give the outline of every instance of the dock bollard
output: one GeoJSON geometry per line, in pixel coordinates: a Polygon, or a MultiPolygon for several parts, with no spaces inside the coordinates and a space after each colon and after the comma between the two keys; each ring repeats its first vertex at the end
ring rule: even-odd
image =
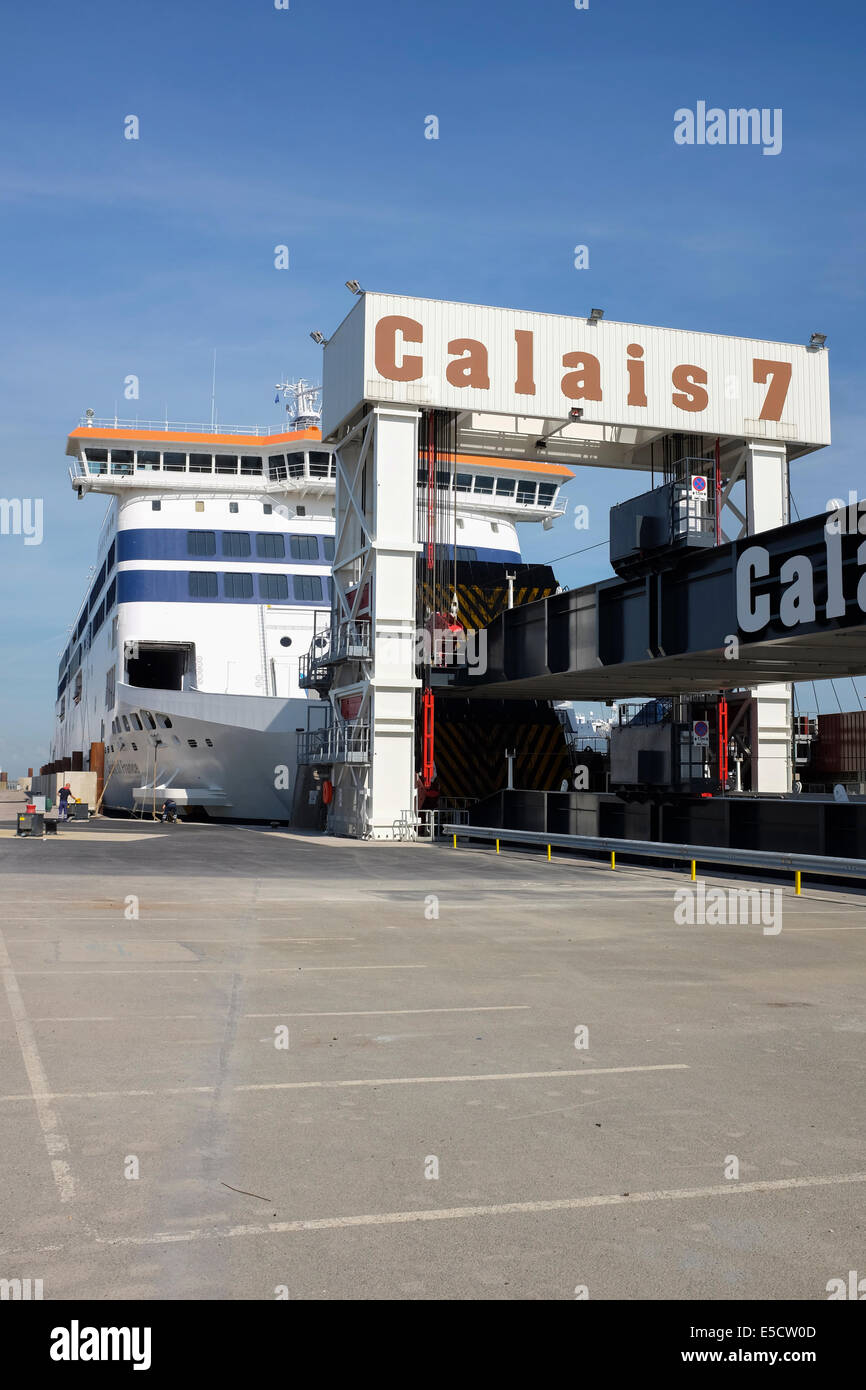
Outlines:
{"type": "Polygon", "coordinates": [[[548,861],[550,861],[552,856],[551,847],[549,844],[547,847],[547,855],[548,861]]]}
{"type": "Polygon", "coordinates": [[[801,889],[802,875],[800,870],[795,870],[795,896],[801,896],[801,889]]]}
{"type": "Polygon", "coordinates": [[[453,848],[456,849],[457,847],[457,837],[456,833],[454,833],[453,838],[453,848]]]}
{"type": "Polygon", "coordinates": [[[691,864],[691,880],[692,882],[696,881],[696,861],[692,859],[691,864]]]}
{"type": "Polygon", "coordinates": [[[610,864],[611,870],[615,870],[616,865],[615,860],[615,851],[611,851],[611,862],[610,864]]]}
{"type": "Polygon", "coordinates": [[[496,853],[499,854],[500,852],[500,842],[498,838],[497,838],[495,844],[496,842],[496,853]]]}

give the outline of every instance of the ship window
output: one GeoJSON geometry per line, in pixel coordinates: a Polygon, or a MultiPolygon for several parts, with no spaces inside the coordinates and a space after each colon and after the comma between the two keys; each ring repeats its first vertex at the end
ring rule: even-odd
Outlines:
{"type": "Polygon", "coordinates": [[[217,598],[217,574],[208,572],[190,572],[188,576],[190,597],[197,598],[217,598]]]}
{"type": "Polygon", "coordinates": [[[60,699],[60,703],[59,718],[62,722],[65,716],[65,694],[60,699]]]}
{"type": "Polygon", "coordinates": [[[163,456],[163,465],[164,471],[171,471],[182,472],[186,471],[186,454],[178,452],[166,452],[163,456]]]}
{"type": "Polygon", "coordinates": [[[114,564],[115,556],[115,542],[113,539],[108,550],[106,560],[106,575],[109,573],[114,564]]]}
{"type": "Polygon", "coordinates": [[[456,478],[456,490],[459,492],[470,492],[472,487],[472,479],[473,475],[466,473],[457,473],[456,478]]]}
{"type": "Polygon", "coordinates": [[[124,449],[112,449],[111,454],[111,459],[112,463],[125,463],[132,464],[134,455],[132,450],[124,449]]]}
{"type": "Polygon", "coordinates": [[[123,715],[121,717],[122,724],[125,732],[130,732],[130,725],[127,716],[123,715]]]}
{"type": "Polygon", "coordinates": [[[222,532],[222,553],[225,558],[241,558],[249,556],[251,551],[249,534],[242,532],[222,532]]]}
{"type": "Polygon", "coordinates": [[[333,561],[335,550],[335,541],[333,536],[326,536],[322,538],[324,557],[326,560],[333,561]]]}
{"type": "Polygon", "coordinates": [[[140,470],[150,471],[159,470],[160,464],[160,456],[158,451],[140,450],[137,453],[137,463],[140,470]]]}
{"type": "Polygon", "coordinates": [[[518,482],[517,495],[517,501],[522,504],[531,505],[535,502],[536,489],[537,485],[533,482],[522,480],[518,482]]]}
{"type": "Polygon", "coordinates": [[[203,501],[196,501],[194,505],[196,512],[203,512],[205,508],[203,501]]]}
{"type": "Polygon", "coordinates": [[[496,534],[500,533],[499,532],[499,524],[494,522],[495,523],[491,523],[491,531],[496,534]]]}
{"type": "MultiPolygon", "coordinates": [[[[113,665],[106,673],[105,696],[105,702],[106,708],[112,708],[115,698],[115,668],[113,665]]],[[[114,725],[117,721],[112,721],[112,733],[116,732],[114,725]]]]}
{"type": "Polygon", "coordinates": [[[269,471],[269,477],[270,481],[280,481],[286,479],[286,471],[285,456],[281,454],[277,455],[273,455],[268,457],[269,471]]]}
{"type": "Polygon", "coordinates": [[[294,452],[287,455],[288,476],[293,478],[304,477],[304,454],[301,452],[294,452]]]}
{"type": "Polygon", "coordinates": [[[272,504],[263,504],[263,511],[264,515],[272,515],[272,504]]]}
{"type": "Polygon", "coordinates": [[[158,713],[156,717],[160,727],[167,729],[172,728],[172,722],[169,717],[158,713]]]}
{"type": "Polygon", "coordinates": [[[331,461],[331,457],[330,453],[323,451],[311,451],[309,455],[309,468],[311,477],[327,477],[329,474],[329,466],[331,461]]]}
{"type": "Polygon", "coordinates": [[[213,460],[211,455],[200,453],[191,453],[189,457],[189,472],[211,473],[213,466],[213,460]]]}
{"type": "Polygon", "coordinates": [[[259,558],[278,559],[285,559],[285,543],[283,535],[279,533],[257,533],[256,538],[256,553],[259,558]]]}
{"type": "Polygon", "coordinates": [[[259,574],[258,578],[259,594],[263,600],[276,602],[288,600],[288,582],[286,576],[277,574],[270,575],[266,574],[259,574]]]}
{"type": "Polygon", "coordinates": [[[553,502],[557,489],[557,485],[553,484],[541,483],[538,488],[538,501],[540,505],[548,505],[553,502]]]}
{"type": "Polygon", "coordinates": [[[290,552],[292,560],[309,561],[318,561],[319,557],[317,536],[307,536],[291,535],[290,539],[290,552]]]}
{"type": "Polygon", "coordinates": [[[457,560],[463,562],[473,562],[477,561],[477,549],[469,547],[457,547],[457,560]]]}
{"type": "Polygon", "coordinates": [[[223,577],[223,586],[225,598],[246,599],[253,597],[253,583],[251,574],[241,573],[226,573],[223,577]]]}
{"type": "Polygon", "coordinates": [[[107,449],[89,448],[85,450],[85,456],[88,462],[107,463],[108,459],[108,453],[107,449]]]}
{"type": "Polygon", "coordinates": [[[295,600],[300,601],[322,601],[322,585],[321,578],[316,575],[295,575],[293,582],[295,600]]]}
{"type": "Polygon", "coordinates": [[[213,556],[216,552],[216,539],[214,531],[187,531],[187,551],[189,556],[213,556]]]}
{"type": "Polygon", "coordinates": [[[135,713],[131,713],[129,717],[134,730],[141,732],[143,727],[139,716],[135,713]]]}
{"type": "Polygon", "coordinates": [[[497,497],[505,497],[514,498],[516,487],[516,479],[509,479],[499,478],[496,482],[496,493],[497,497]]]}
{"type": "Polygon", "coordinates": [[[196,740],[192,738],[188,738],[187,740],[189,747],[194,749],[198,746],[196,740]]]}
{"type": "Polygon", "coordinates": [[[216,468],[216,473],[223,474],[236,475],[238,470],[238,456],[218,455],[215,460],[216,468]]]}
{"type": "Polygon", "coordinates": [[[143,710],[142,714],[151,729],[156,729],[156,723],[152,714],[148,710],[143,710]]]}
{"type": "Polygon", "coordinates": [[[229,510],[230,514],[237,514],[239,509],[238,502],[229,502],[229,510]]]}
{"type": "Polygon", "coordinates": [[[301,517],[306,516],[306,508],[303,504],[296,507],[296,516],[301,517]]]}
{"type": "Polygon", "coordinates": [[[152,500],[151,505],[153,511],[157,511],[161,510],[161,500],[152,500]]]}
{"type": "Polygon", "coordinates": [[[284,636],[280,638],[280,645],[286,648],[290,647],[292,644],[292,640],[289,636],[284,636]]]}
{"type": "MultiPolygon", "coordinates": [[[[106,614],[108,614],[115,602],[117,579],[113,579],[106,590],[105,605],[106,614]]],[[[112,639],[112,645],[116,638],[116,631],[112,639]]]]}
{"type": "Polygon", "coordinates": [[[474,493],[478,494],[492,494],[494,481],[491,476],[475,475],[474,493]]]}
{"type": "Polygon", "coordinates": [[[263,470],[263,460],[256,456],[241,456],[240,465],[240,470],[242,475],[261,475],[263,470]]]}
{"type": "Polygon", "coordinates": [[[436,486],[441,489],[450,489],[451,483],[451,473],[449,469],[436,469],[436,486]]]}

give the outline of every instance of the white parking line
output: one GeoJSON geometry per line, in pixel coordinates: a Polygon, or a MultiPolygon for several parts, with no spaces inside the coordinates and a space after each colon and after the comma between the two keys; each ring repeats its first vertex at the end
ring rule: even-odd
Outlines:
{"type": "MultiPolygon", "coordinates": [[[[506,1006],[467,1006],[440,1008],[369,1010],[361,1011],[329,1011],[254,1013],[240,1014],[241,1018],[253,1019],[282,1018],[376,1017],[385,1016],[457,1013],[498,1012],[528,1010],[530,1005],[510,1005],[506,1006]]],[[[127,1013],[119,1016],[41,1016],[30,1019],[34,1023],[124,1021],[131,1018],[160,1021],[171,1020],[192,1020],[223,1019],[223,1015],[185,1014],[149,1014],[127,1013]]]]}
{"type": "Polygon", "coordinates": [[[733,1182],[701,1188],[652,1191],[624,1194],[610,1194],[573,1198],[383,1213],[189,1230],[182,1232],[162,1232],[147,1236],[97,1237],[96,1243],[101,1245],[142,1246],[225,1238],[392,1225],[493,1216],[505,1216],[610,1207],[662,1201],[675,1201],[737,1196],[797,1189],[811,1189],[866,1182],[866,1172],[846,1174],[747,1182],[733,1182]]]}
{"type": "Polygon", "coordinates": [[[3,935],[0,930],[0,970],[31,1091],[29,1099],[33,1100],[49,1158],[54,1180],[61,1202],[71,1201],[75,1194],[75,1185],[68,1159],[69,1142],[61,1128],[55,1111],[51,1108],[48,1082],[22,995],[8,953],[3,935]]]}
{"type": "MultiPolygon", "coordinates": [[[[327,1089],[408,1085],[417,1084],[445,1084],[545,1079],[682,1070],[690,1069],[687,1064],[657,1064],[568,1070],[553,1070],[513,1073],[371,1078],[318,1081],[303,1081],[243,1084],[226,1089],[236,1092],[327,1089]]],[[[152,1089],[46,1093],[40,1098],[44,1100],[78,1100],[192,1094],[211,1094],[216,1088],[208,1085],[152,1089]]],[[[0,1097],[0,1103],[33,1099],[30,1095],[14,1094],[0,1097]]]]}

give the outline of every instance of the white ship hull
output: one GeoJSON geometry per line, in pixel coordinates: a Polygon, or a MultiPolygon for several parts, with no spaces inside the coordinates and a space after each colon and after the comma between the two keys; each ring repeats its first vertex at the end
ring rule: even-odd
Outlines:
{"type": "Polygon", "coordinates": [[[307,699],[215,694],[196,691],[159,691],[121,685],[117,692],[117,714],[137,715],[147,729],[150,715],[157,724],[158,745],[137,739],[137,752],[128,744],[105,766],[106,786],[104,807],[120,811],[159,810],[166,799],[175,800],[181,813],[190,808],[202,808],[210,819],[272,821],[290,821],[295,781],[297,730],[305,728],[310,704],[307,699]]]}

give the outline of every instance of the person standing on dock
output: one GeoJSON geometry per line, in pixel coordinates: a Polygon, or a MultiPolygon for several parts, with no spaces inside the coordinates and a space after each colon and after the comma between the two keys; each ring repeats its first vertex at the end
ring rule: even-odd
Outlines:
{"type": "Polygon", "coordinates": [[[70,786],[66,785],[60,789],[58,796],[59,812],[59,819],[64,820],[68,820],[68,809],[69,801],[72,795],[70,786]]]}

